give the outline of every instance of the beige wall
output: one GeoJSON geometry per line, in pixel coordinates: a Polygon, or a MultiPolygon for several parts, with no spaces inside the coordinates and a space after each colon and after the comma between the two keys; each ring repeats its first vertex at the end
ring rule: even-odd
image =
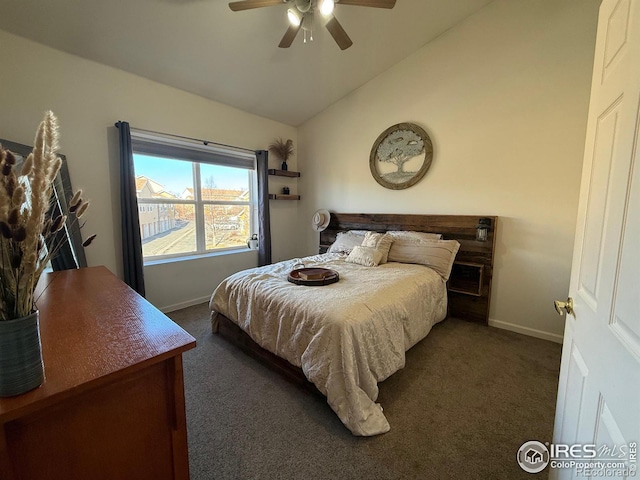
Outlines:
{"type": "MultiPolygon", "coordinates": [[[[96,232],[100,236],[87,252],[90,265],[103,264],[120,275],[118,166],[115,121],[126,120],[136,127],[208,139],[253,149],[265,147],[274,137],[293,138],[299,150],[299,163],[294,157],[289,168],[303,172],[299,180],[272,178],[271,192],[285,185],[302,194],[302,202],[271,202],[274,261],[316,252],[318,238],[309,228],[311,212],[320,207],[343,212],[372,212],[499,215],[491,317],[492,324],[557,340],[564,327],[551,308],[551,301],[567,295],[586,119],[598,0],[497,0],[297,129],[49,48],[0,31],[0,62],[4,66],[0,91],[0,136],[29,145],[44,110],[51,109],[59,116],[62,129],[62,152],[67,155],[73,184],[84,189],[93,202],[85,233],[96,232]],[[418,185],[404,191],[385,190],[371,178],[368,168],[369,149],[379,134],[391,124],[408,121],[419,123],[431,134],[436,154],[430,171],[418,185]]],[[[148,298],[160,308],[175,308],[206,298],[215,285],[228,274],[256,265],[256,252],[146,267],[148,298]]]]}
{"type": "MultiPolygon", "coordinates": [[[[126,120],[134,127],[205,139],[252,149],[265,148],[274,137],[292,138],[297,146],[296,129],[139,77],[55,50],[4,32],[0,30],[0,63],[2,67],[0,90],[0,137],[31,146],[37,126],[45,111],[51,109],[58,116],[61,127],[61,152],[67,156],[73,187],[82,187],[92,202],[84,234],[97,232],[98,238],[87,251],[89,265],[103,265],[121,275],[121,263],[117,132],[113,126],[117,120],[126,120]]],[[[229,255],[146,267],[147,298],[160,308],[178,307],[206,298],[217,284],[228,274],[257,265],[256,251],[229,255]]],[[[274,259],[284,258],[296,247],[295,236],[291,234],[296,216],[290,212],[291,206],[280,206],[272,210],[273,248],[274,259]]],[[[295,157],[290,163],[291,169],[296,169],[295,157]]]]}
{"type": "MultiPolygon", "coordinates": [[[[567,297],[587,115],[598,0],[497,0],[300,127],[299,131],[300,151],[301,226],[305,224],[315,209],[322,208],[343,212],[499,215],[492,300],[490,316],[493,325],[560,341],[564,325],[552,308],[552,300],[567,297]],[[428,131],[434,143],[435,155],[431,169],[420,183],[404,191],[387,190],[377,184],[370,175],[368,161],[370,149],[380,132],[399,122],[416,122],[428,131]]],[[[318,237],[305,228],[307,252],[316,252],[318,237]]]]}

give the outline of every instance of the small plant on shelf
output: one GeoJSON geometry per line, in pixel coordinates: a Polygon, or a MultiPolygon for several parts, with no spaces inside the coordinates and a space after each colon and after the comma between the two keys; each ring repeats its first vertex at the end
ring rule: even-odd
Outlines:
{"type": "Polygon", "coordinates": [[[286,171],[288,168],[287,163],[288,159],[292,156],[294,152],[293,141],[289,139],[285,141],[279,137],[271,143],[268,148],[268,151],[282,161],[281,169],[286,171]]]}

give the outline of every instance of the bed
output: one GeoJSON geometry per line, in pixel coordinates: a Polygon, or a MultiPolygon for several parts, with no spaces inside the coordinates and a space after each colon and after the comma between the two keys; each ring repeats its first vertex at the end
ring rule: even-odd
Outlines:
{"type": "Polygon", "coordinates": [[[488,290],[490,286],[495,218],[491,216],[492,226],[489,242],[475,242],[475,226],[479,217],[455,216],[332,214],[329,228],[320,234],[320,254],[247,270],[227,277],[213,292],[210,302],[213,329],[304,383],[311,384],[327,398],[327,402],[353,435],[370,436],[380,434],[391,429],[381,407],[376,403],[379,383],[405,366],[405,352],[428,334],[434,324],[444,319],[451,308],[452,292],[447,292],[447,267],[398,262],[399,250],[389,252],[389,261],[376,266],[365,264],[344,251],[331,249],[343,243],[349,232],[384,232],[389,230],[439,233],[445,238],[428,244],[449,248],[449,253],[466,265],[470,258],[482,262],[483,276],[480,296],[474,295],[475,306],[469,310],[471,320],[478,315],[478,302],[488,308],[488,290]],[[287,276],[301,261],[306,266],[330,268],[340,273],[340,282],[320,287],[297,285],[287,281],[287,276]]]}

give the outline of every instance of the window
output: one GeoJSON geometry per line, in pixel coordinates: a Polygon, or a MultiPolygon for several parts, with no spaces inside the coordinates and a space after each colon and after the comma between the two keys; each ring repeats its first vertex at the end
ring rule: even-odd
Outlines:
{"type": "Polygon", "coordinates": [[[140,228],[144,261],[184,256],[200,255],[218,251],[232,251],[247,248],[246,240],[256,231],[256,161],[253,153],[176,140],[132,131],[132,143],[140,228]]]}

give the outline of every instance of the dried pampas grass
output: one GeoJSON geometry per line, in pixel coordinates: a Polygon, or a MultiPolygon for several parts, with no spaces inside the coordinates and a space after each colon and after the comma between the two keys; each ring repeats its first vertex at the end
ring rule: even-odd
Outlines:
{"type": "Polygon", "coordinates": [[[273,141],[268,147],[268,151],[281,160],[285,162],[292,156],[294,152],[293,141],[290,139],[286,140],[286,142],[280,138],[273,141]]]}
{"type": "MultiPolygon", "coordinates": [[[[58,126],[56,117],[49,110],[41,123],[37,132],[32,153],[25,159],[19,172],[17,172],[16,159],[13,153],[0,147],[0,321],[24,317],[34,312],[36,308],[34,294],[39,278],[49,262],[66,240],[66,235],[62,241],[56,235],[65,225],[68,219],[67,215],[60,215],[51,219],[51,201],[53,182],[60,169],[63,160],[57,155],[58,145],[58,126]]],[[[72,215],[72,220],[77,222],[78,212],[85,213],[89,202],[83,202],[79,194],[74,197],[76,214],[72,215]]]]}

